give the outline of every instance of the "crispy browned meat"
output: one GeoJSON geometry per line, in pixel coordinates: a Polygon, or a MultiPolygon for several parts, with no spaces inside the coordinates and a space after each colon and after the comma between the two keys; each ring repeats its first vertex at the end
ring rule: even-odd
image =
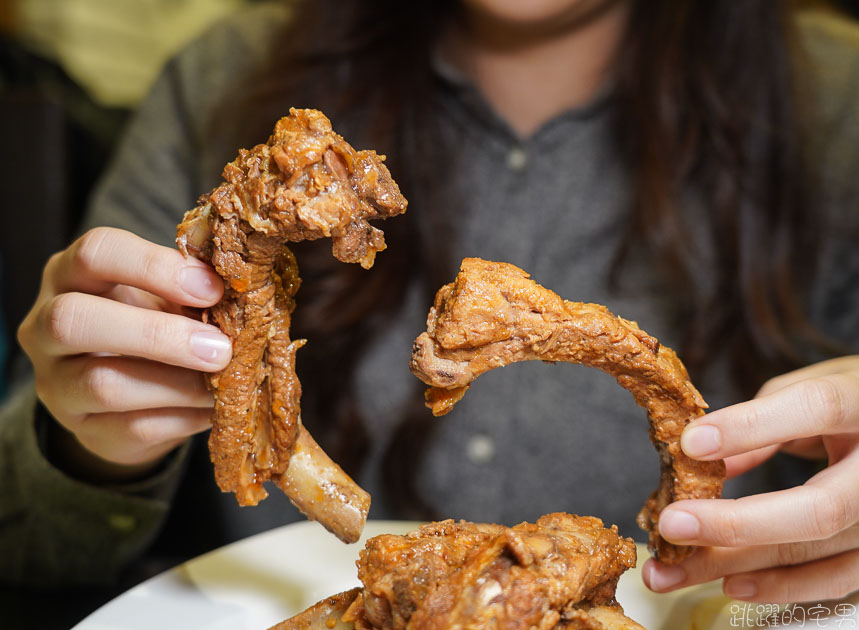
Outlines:
{"type": "Polygon", "coordinates": [[[498,525],[445,521],[428,524],[404,536],[382,535],[369,540],[358,561],[358,577],[364,585],[347,611],[339,601],[335,612],[328,600],[279,625],[277,630],[304,630],[320,626],[309,621],[324,616],[332,623],[353,623],[355,630],[447,630],[454,628],[520,630],[641,628],[626,617],[614,597],[619,576],[637,562],[633,540],[619,537],[615,526],[607,529],[599,519],[559,513],[542,516],[535,524],[525,523],[509,528],[498,525]]]}
{"type": "Polygon", "coordinates": [[[650,422],[650,436],[660,456],[661,480],[658,489],[648,498],[638,518],[639,525],[650,533],[650,550],[661,562],[676,563],[689,555],[692,548],[672,545],[658,535],[659,512],[669,503],[682,499],[720,497],[725,473],[724,462],[697,462],[684,455],[678,442],[685,424],[704,413],[707,404],[689,381],[687,372],[675,353],[625,319],[612,315],[604,306],[566,301],[529,279],[529,274],[512,265],[465,258],[455,282],[441,287],[428,316],[427,331],[415,340],[410,369],[429,386],[426,402],[436,416],[447,413],[479,375],[491,369],[526,360],[563,361],[596,367],[614,376],[646,411],[650,422]]]}
{"type": "Polygon", "coordinates": [[[235,492],[239,505],[255,505],[268,495],[262,483],[272,479],[307,516],[320,522],[346,541],[358,539],[369,507],[369,496],[323,453],[300,424],[300,385],[295,373],[295,354],[305,340],[291,340],[289,332],[295,294],[300,284],[296,261],[285,243],[331,237],[333,254],[340,260],[371,267],[377,252],[385,248],[383,233],[367,221],[404,213],[407,204],[378,154],[372,151],[357,151],[332,129],[329,120],[319,111],[290,109],[290,116],[280,119],[267,143],[244,151],[223,170],[224,183],[202,197],[178,227],[177,242],[181,251],[211,263],[226,283],[224,298],[204,315],[220,327],[233,340],[233,356],[229,366],[209,379],[216,398],[209,444],[217,483],[224,492],[235,492]]]}

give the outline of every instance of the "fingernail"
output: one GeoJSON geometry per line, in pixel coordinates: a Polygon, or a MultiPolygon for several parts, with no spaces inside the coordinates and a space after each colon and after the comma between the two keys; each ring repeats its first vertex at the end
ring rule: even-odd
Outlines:
{"type": "Polygon", "coordinates": [[[684,431],[681,437],[681,447],[685,454],[693,458],[711,455],[717,453],[721,447],[721,437],[719,429],[711,425],[702,425],[688,428],[684,431]]]}
{"type": "Polygon", "coordinates": [[[756,596],[758,591],[757,584],[753,581],[747,578],[730,578],[725,580],[723,587],[723,591],[726,596],[736,598],[751,598],[756,596]]]}
{"type": "Polygon", "coordinates": [[[179,276],[180,287],[188,294],[198,299],[208,301],[212,301],[217,299],[221,293],[222,287],[218,282],[217,278],[214,273],[204,268],[192,266],[187,266],[181,269],[179,276]]]}
{"type": "Polygon", "coordinates": [[[697,518],[693,515],[685,511],[673,509],[664,512],[659,516],[658,526],[660,534],[669,541],[676,542],[691,542],[698,538],[700,531],[700,524],[697,518]]]}
{"type": "Polygon", "coordinates": [[[650,589],[656,591],[661,591],[669,589],[680,584],[686,580],[686,572],[681,566],[671,566],[658,564],[654,562],[650,562],[645,566],[647,582],[650,589]]]}
{"type": "Polygon", "coordinates": [[[231,344],[229,338],[220,333],[212,332],[196,332],[190,338],[190,346],[194,354],[199,358],[208,363],[221,364],[227,361],[231,351],[231,344]]]}

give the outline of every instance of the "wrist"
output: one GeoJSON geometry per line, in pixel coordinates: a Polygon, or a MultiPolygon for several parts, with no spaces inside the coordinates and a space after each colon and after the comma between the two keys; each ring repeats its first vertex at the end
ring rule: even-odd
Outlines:
{"type": "Polygon", "coordinates": [[[76,436],[53,418],[47,410],[39,403],[38,418],[40,429],[40,445],[44,456],[54,467],[73,478],[87,483],[99,485],[115,483],[127,483],[139,481],[156,473],[164,462],[166,455],[157,458],[152,461],[129,465],[109,461],[92,452],[80,443],[76,436]]]}

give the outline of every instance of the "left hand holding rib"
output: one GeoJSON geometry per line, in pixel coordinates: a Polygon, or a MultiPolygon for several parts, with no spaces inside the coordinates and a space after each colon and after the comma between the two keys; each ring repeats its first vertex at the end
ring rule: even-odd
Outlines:
{"type": "Polygon", "coordinates": [[[819,363],[769,380],[753,400],[712,412],[689,424],[680,441],[685,454],[700,460],[725,459],[729,478],[736,476],[762,463],[779,450],[799,456],[828,459],[828,466],[799,487],[736,499],[678,501],[665,509],[660,516],[659,531],[670,542],[703,546],[678,566],[665,566],[651,559],[643,567],[644,580],[650,589],[662,592],[721,578],[726,596],[759,602],[796,602],[837,598],[859,589],[859,356],[850,356],[819,363]]]}

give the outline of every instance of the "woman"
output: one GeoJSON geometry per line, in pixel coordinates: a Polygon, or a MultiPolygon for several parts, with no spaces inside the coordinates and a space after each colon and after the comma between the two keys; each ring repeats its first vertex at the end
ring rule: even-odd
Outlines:
{"type": "MultiPolygon", "coordinates": [[[[604,303],[679,351],[714,411],[686,429],[682,446],[693,458],[728,458],[729,472],[743,477],[734,492],[762,492],[744,499],[677,503],[662,514],[659,528],[666,539],[704,547],[678,568],[647,563],[644,580],[659,592],[723,576],[727,595],[759,601],[815,600],[859,588],[859,505],[852,482],[859,470],[859,359],[855,358],[859,308],[859,264],[855,239],[859,142],[853,92],[859,88],[859,47],[853,27],[820,15],[800,22],[788,3],[582,0],[343,3],[315,1],[296,6],[289,17],[270,7],[214,32],[171,64],[138,115],[93,201],[88,224],[122,227],[93,229],[47,263],[41,295],[20,331],[44,409],[33,423],[34,396],[20,395],[8,410],[3,447],[19,478],[54,481],[48,498],[12,491],[25,512],[61,504],[71,515],[52,525],[33,517],[3,537],[12,542],[39,529],[44,540],[64,540],[67,573],[111,575],[148,545],[162,522],[187,456],[186,437],[207,429],[211,403],[198,372],[220,370],[231,356],[227,338],[182,310],[212,305],[222,294],[217,277],[200,262],[184,259],[170,246],[175,224],[196,195],[215,185],[220,167],[242,146],[260,140],[288,105],[319,107],[355,146],[379,149],[411,202],[408,214],[385,225],[390,246],[370,273],[330,262],[326,243],[297,248],[304,282],[298,301],[296,333],[311,340],[299,356],[305,422],[344,460],[374,497],[373,517],[419,515],[513,522],[560,509],[598,515],[634,536],[632,518],[657,477],[640,412],[604,374],[523,364],[487,374],[443,424],[414,411],[417,382],[405,371],[410,342],[422,327],[430,295],[467,255],[513,262],[566,298],[604,303]],[[829,466],[803,485],[762,464],[778,450],[829,460],[829,466]],[[817,363],[833,345],[843,358],[817,363]],[[90,528],[84,535],[70,530],[69,518],[90,528]],[[769,493],[776,482],[800,485],[769,493]],[[753,400],[736,404],[767,382],[753,400]]],[[[239,513],[228,497],[207,503],[206,529],[176,517],[165,526],[211,546],[284,521],[277,497],[239,513]]],[[[51,572],[37,552],[21,551],[13,570],[31,580],[51,572]]],[[[210,492],[210,479],[194,493],[210,492]]]]}

